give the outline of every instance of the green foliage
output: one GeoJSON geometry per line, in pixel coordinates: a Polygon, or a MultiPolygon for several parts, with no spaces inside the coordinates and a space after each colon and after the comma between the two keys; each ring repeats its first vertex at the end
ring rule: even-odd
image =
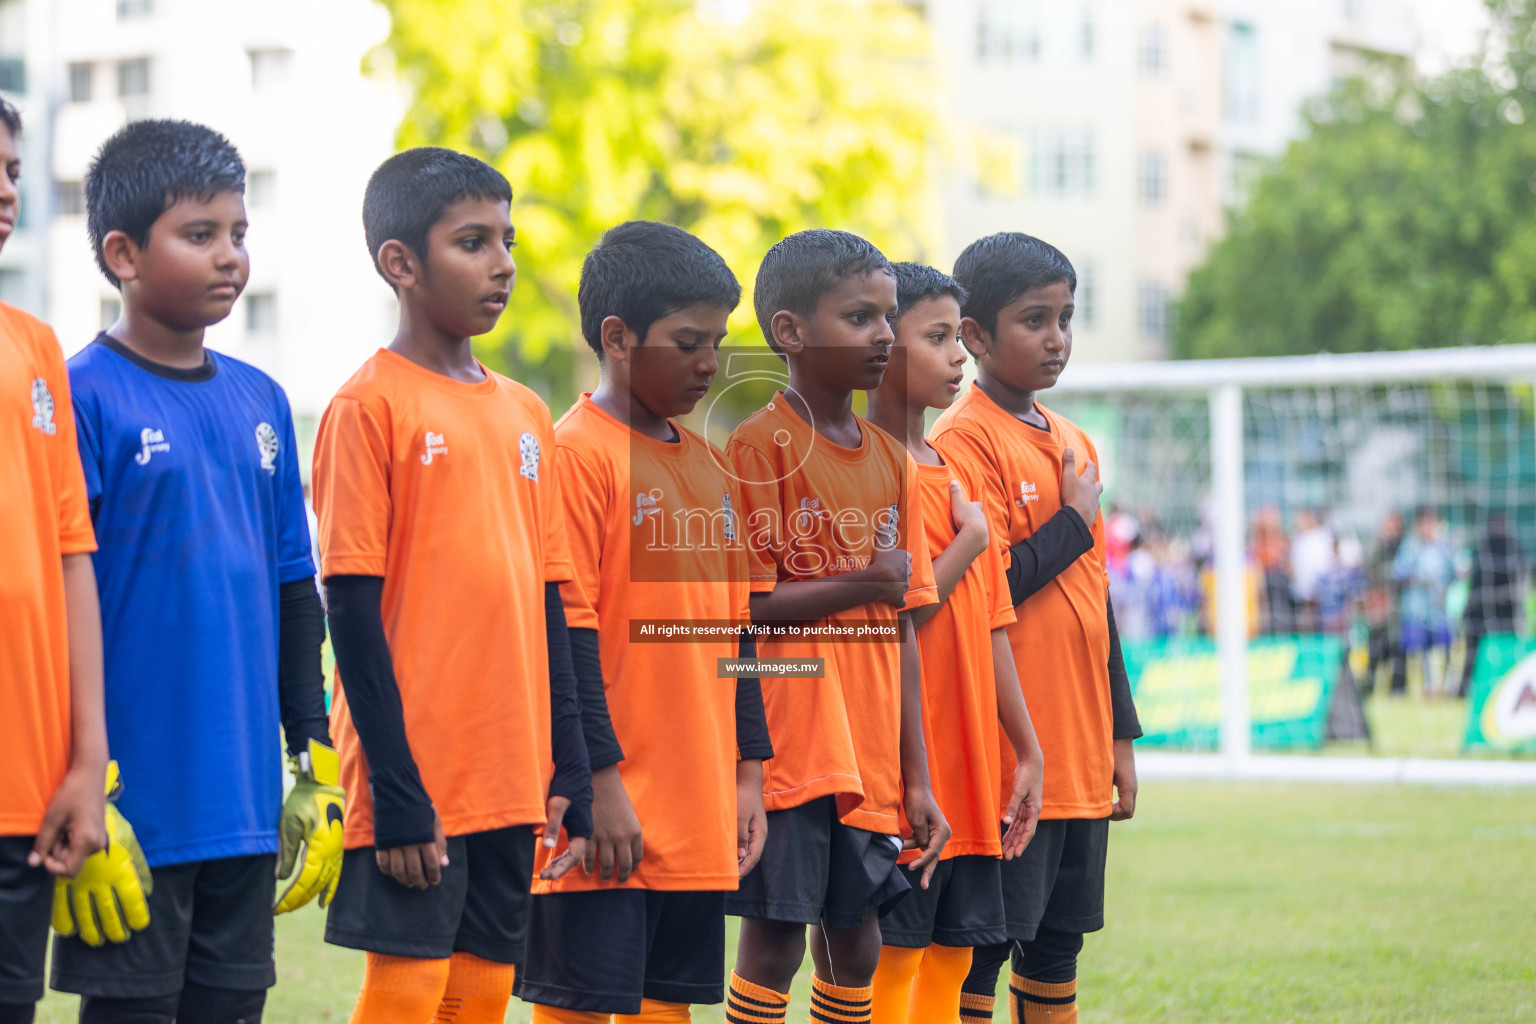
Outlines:
{"type": "MultiPolygon", "coordinates": [[[[500,365],[550,369],[550,354],[577,346],[577,366],[586,359],[575,300],[581,260],[604,230],[629,218],[663,219],[692,231],[721,252],[747,289],[765,249],[792,230],[825,226],[859,231],[900,259],[922,255],[936,231],[930,168],[939,123],[927,74],[929,46],[924,24],[910,6],[887,0],[760,0],[739,23],[708,16],[713,6],[690,0],[384,0],[394,20],[388,42],[371,60],[405,80],[413,97],[398,140],[402,146],[443,145],[478,155],[502,169],[513,185],[520,283],[492,346],[502,348],[500,365]]],[[[732,323],[734,343],[757,334],[746,296],[732,323]]]]}
{"type": "Polygon", "coordinates": [[[1495,27],[1492,45],[1476,64],[1426,81],[1383,66],[1375,77],[1350,81],[1308,113],[1308,131],[1257,181],[1247,206],[1233,214],[1229,233],[1191,277],[1180,307],[1174,352],[1185,358],[1300,354],[1536,341],[1536,0],[1489,0],[1495,27]]]}

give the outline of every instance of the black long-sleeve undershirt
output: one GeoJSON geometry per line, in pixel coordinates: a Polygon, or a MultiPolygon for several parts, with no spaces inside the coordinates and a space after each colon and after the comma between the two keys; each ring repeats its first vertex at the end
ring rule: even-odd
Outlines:
{"type": "MultiPolygon", "coordinates": [[[[573,659],[574,637],[566,622],[558,584],[546,582],[545,587],[545,612],[550,684],[552,754],[555,767],[548,794],[567,798],[571,802],[562,822],[569,837],[590,837],[593,831],[591,771],[588,746],[584,734],[584,710],[578,694],[578,680],[573,659]]],[[[602,721],[607,724],[607,710],[599,671],[596,682],[598,698],[602,698],[602,721]]]]}
{"type": "Polygon", "coordinates": [[[325,633],[325,616],[313,578],[307,577],[279,586],[279,648],[278,669],[279,711],[289,753],[296,754],[306,749],[311,738],[330,747],[321,654],[325,633]]]}
{"type": "Polygon", "coordinates": [[[425,843],[434,840],[434,808],[423,784],[406,737],[403,708],[381,615],[383,577],[339,575],[326,578],[327,609],[339,675],[344,681],[350,714],[367,758],[374,814],[374,845],[381,849],[425,843]]]}
{"type": "MultiPolygon", "coordinates": [[[[736,736],[739,760],[772,759],[774,753],[767,724],[759,677],[741,676],[736,680],[735,703],[736,736]]],[[[755,640],[750,633],[742,632],[738,647],[738,658],[744,661],[756,659],[755,640]]]]}
{"type": "MultiPolygon", "coordinates": [[[[1067,506],[1060,509],[1033,535],[1010,548],[1010,564],[1006,571],[1011,599],[1016,607],[1043,588],[1095,545],[1091,529],[1075,509],[1067,506]]],[[[1114,739],[1137,738],[1143,734],[1135,708],[1111,600],[1106,593],[1106,613],[1110,642],[1108,669],[1113,720],[1112,735],[1114,739]]]]}
{"type": "Polygon", "coordinates": [[[580,708],[581,724],[591,770],[596,771],[624,760],[624,754],[613,728],[607,704],[598,638],[595,628],[573,628],[568,629],[570,648],[580,708]]]}

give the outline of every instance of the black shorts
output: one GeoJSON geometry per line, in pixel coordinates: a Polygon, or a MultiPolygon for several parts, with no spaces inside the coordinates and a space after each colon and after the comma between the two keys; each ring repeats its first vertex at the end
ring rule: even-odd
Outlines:
{"type": "Polygon", "coordinates": [[[839,820],[834,796],[825,796],[793,808],[767,812],[768,833],[760,862],[741,882],[739,890],[726,895],[726,913],[736,916],[809,924],[821,923],[833,929],[858,928],[871,909],[887,910],[910,891],[905,872],[896,863],[901,847],[899,838],[848,826],[839,820]]]}
{"type": "Polygon", "coordinates": [[[725,944],[724,891],[651,891],[634,888],[536,895],[532,900],[527,955],[517,974],[514,992],[522,1000],[576,1011],[632,1015],[640,1012],[642,998],[685,1004],[718,1004],[724,1000],[725,944]]]}
{"type": "Polygon", "coordinates": [[[90,947],[77,937],[55,937],[50,985],[57,990],[96,998],[143,998],[174,995],[188,982],[205,987],[250,991],[264,990],[275,984],[273,916],[276,855],[264,854],[153,867],[153,891],[148,900],[150,923],[144,931],[133,933],[127,943],[90,947]]]}
{"type": "Polygon", "coordinates": [[[0,1003],[32,1004],[44,995],[45,962],[55,879],[43,867],[28,867],[27,858],[36,842],[33,836],[0,836],[0,1003]]]}
{"type": "Polygon", "coordinates": [[[439,960],[461,951],[500,963],[513,964],[523,960],[536,840],[532,825],[522,825],[447,838],[448,865],[443,869],[440,883],[420,891],[399,883],[379,869],[373,846],[345,851],[338,889],[328,909],[325,937],[330,944],[388,955],[439,960]]]}
{"type": "Polygon", "coordinates": [[[1102,929],[1109,818],[1097,819],[1052,819],[1039,821],[1037,832],[1023,854],[1010,861],[1002,861],[1001,872],[1008,941],[1032,941],[1041,925],[1058,931],[1086,933],[1102,929]]]}
{"type": "Polygon", "coordinates": [[[1001,943],[1007,940],[999,857],[964,855],[940,861],[927,890],[920,888],[920,876],[908,871],[912,892],[881,917],[882,944],[904,948],[924,948],[933,943],[954,947],[969,947],[1001,943]]]}

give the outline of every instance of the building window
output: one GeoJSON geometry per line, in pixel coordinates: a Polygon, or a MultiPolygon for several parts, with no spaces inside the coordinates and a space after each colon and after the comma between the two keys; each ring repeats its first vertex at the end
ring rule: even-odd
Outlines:
{"type": "Polygon", "coordinates": [[[1258,122],[1260,114],[1259,77],[1259,61],[1257,35],[1254,25],[1241,22],[1235,22],[1229,26],[1225,65],[1225,109],[1228,121],[1239,124],[1253,124],[1258,122]]]}
{"type": "Polygon", "coordinates": [[[1167,167],[1164,155],[1158,151],[1146,151],[1139,156],[1138,177],[1138,196],[1143,207],[1160,207],[1167,196],[1167,167]]]}
{"type": "Polygon", "coordinates": [[[104,297],[99,300],[99,330],[106,331],[117,322],[121,314],[121,299],[116,297],[104,297]]]}
{"type": "Polygon", "coordinates": [[[1140,333],[1144,337],[1161,341],[1168,338],[1170,306],[1168,290],[1161,284],[1148,282],[1141,285],[1139,292],[1139,317],[1140,333]]]}
{"type": "Polygon", "coordinates": [[[1043,56],[1044,44],[1043,33],[1035,3],[1024,0],[986,0],[978,6],[977,39],[977,56],[981,61],[1007,64],[1028,61],[1037,61],[1043,56]]]}
{"type": "Polygon", "coordinates": [[[1094,137],[1088,131],[1040,130],[1033,133],[1029,157],[1031,193],[1046,196],[1091,196],[1095,190],[1096,168],[1094,137]]]}
{"type": "Polygon", "coordinates": [[[56,181],[55,186],[55,200],[58,216],[83,216],[86,211],[84,187],[82,181],[56,181]]]}
{"type": "Polygon", "coordinates": [[[149,15],[152,10],[152,0],[117,0],[116,6],[117,16],[120,20],[130,19],[149,15]]]}
{"type": "Polygon", "coordinates": [[[274,171],[262,170],[249,173],[246,184],[246,200],[248,207],[253,209],[270,207],[275,204],[276,188],[276,175],[274,171]]]}
{"type": "Polygon", "coordinates": [[[1141,26],[1138,54],[1138,61],[1141,74],[1146,77],[1161,77],[1166,71],[1168,58],[1166,32],[1165,26],[1159,22],[1151,22],[1141,26]]]}
{"type": "Polygon", "coordinates": [[[0,56],[0,91],[20,94],[26,92],[26,69],[25,58],[18,56],[0,56]]]}
{"type": "Polygon", "coordinates": [[[247,333],[254,335],[267,335],[275,332],[277,328],[277,305],[275,293],[251,293],[246,295],[245,324],[247,333]]]}
{"type": "Polygon", "coordinates": [[[1074,301],[1075,309],[1072,323],[1085,328],[1092,328],[1095,324],[1097,300],[1097,276],[1095,263],[1085,262],[1076,267],[1078,278],[1074,301]]]}
{"type": "Polygon", "coordinates": [[[248,51],[251,73],[251,85],[254,90],[262,90],[282,86],[287,80],[293,51],[287,49],[255,49],[248,51]]]}
{"type": "Polygon", "coordinates": [[[93,97],[94,75],[95,68],[92,63],[84,62],[68,64],[68,89],[69,101],[75,103],[89,103],[93,97]]]}
{"type": "Polygon", "coordinates": [[[150,63],[148,58],[137,58],[118,62],[117,68],[117,95],[124,100],[147,96],[150,91],[150,63]]]}

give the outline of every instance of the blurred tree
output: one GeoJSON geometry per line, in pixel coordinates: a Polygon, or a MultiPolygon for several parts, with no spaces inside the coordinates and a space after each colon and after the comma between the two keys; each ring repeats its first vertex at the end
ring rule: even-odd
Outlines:
{"type": "Polygon", "coordinates": [[[605,229],[633,217],[669,221],[692,231],[721,252],[743,283],[745,299],[732,320],[733,342],[758,335],[749,300],[753,275],[766,248],[789,232],[809,227],[839,227],[863,233],[897,260],[931,254],[937,213],[930,173],[940,121],[934,111],[925,25],[909,5],[887,0],[764,0],[733,4],[692,0],[383,0],[393,19],[391,35],[370,62],[407,83],[413,98],[398,138],[401,146],[442,145],[477,154],[502,170],[513,184],[519,283],[494,342],[500,364],[550,376],[558,398],[566,398],[573,366],[586,366],[579,330],[576,294],[582,257],[605,229]]]}
{"type": "Polygon", "coordinates": [[[1472,65],[1426,81],[1386,66],[1375,76],[1351,81],[1307,112],[1308,130],[1255,184],[1246,207],[1232,213],[1229,232],[1192,276],[1179,309],[1174,354],[1187,358],[1299,354],[1536,341],[1536,0],[1488,0],[1494,23],[1486,49],[1472,65]]]}

